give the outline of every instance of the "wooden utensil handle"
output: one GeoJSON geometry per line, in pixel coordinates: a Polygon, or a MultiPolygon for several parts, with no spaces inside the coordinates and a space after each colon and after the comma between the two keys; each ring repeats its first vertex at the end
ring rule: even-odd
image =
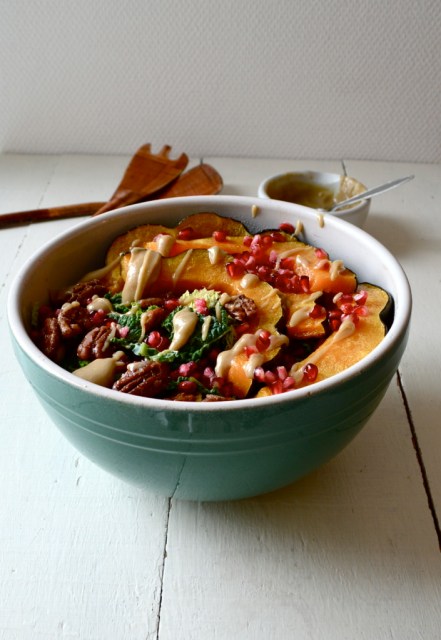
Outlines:
{"type": "Polygon", "coordinates": [[[99,210],[104,205],[103,201],[86,203],[47,208],[38,209],[2,214],[0,212],[0,226],[14,225],[18,224],[73,217],[87,216],[93,214],[99,210]]]}

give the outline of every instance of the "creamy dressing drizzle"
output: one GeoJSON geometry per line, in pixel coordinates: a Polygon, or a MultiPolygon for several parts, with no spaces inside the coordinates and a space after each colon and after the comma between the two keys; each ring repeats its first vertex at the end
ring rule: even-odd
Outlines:
{"type": "Polygon", "coordinates": [[[301,302],[299,306],[292,314],[286,326],[294,327],[301,323],[302,321],[307,319],[315,304],[315,300],[322,295],[321,291],[314,292],[303,300],[301,302]]]}
{"type": "Polygon", "coordinates": [[[204,318],[204,319],[201,332],[201,337],[204,342],[207,338],[209,330],[213,318],[210,314],[204,318]]]}
{"type": "MultiPolygon", "coordinates": [[[[226,376],[230,368],[235,357],[245,350],[245,348],[255,346],[256,342],[260,332],[258,331],[253,334],[243,334],[236,342],[231,349],[221,352],[218,356],[216,362],[215,371],[216,375],[222,377],[226,376]]],[[[248,378],[252,378],[256,368],[266,361],[266,354],[273,349],[289,342],[287,336],[278,334],[270,336],[270,343],[267,351],[260,353],[252,354],[245,365],[244,370],[248,378]]]]}
{"type": "Polygon", "coordinates": [[[304,227],[303,222],[300,220],[298,220],[295,228],[294,233],[295,237],[296,236],[303,232],[304,227]]]}
{"type": "Polygon", "coordinates": [[[175,313],[172,321],[173,327],[173,339],[167,351],[177,351],[183,347],[188,341],[193,333],[198,321],[198,314],[187,307],[175,313]]]}
{"type": "Polygon", "coordinates": [[[332,281],[336,280],[339,274],[343,272],[346,269],[342,260],[334,260],[330,265],[330,280],[332,281]]]}
{"type": "Polygon", "coordinates": [[[207,250],[210,263],[213,265],[221,263],[224,259],[225,256],[227,255],[226,252],[217,245],[213,245],[213,246],[208,248],[207,250]]]}
{"type": "Polygon", "coordinates": [[[102,298],[94,295],[91,302],[87,305],[87,309],[89,312],[100,311],[104,311],[105,313],[109,313],[113,310],[113,306],[111,302],[106,298],[102,298]]]}
{"type": "Polygon", "coordinates": [[[73,371],[73,374],[82,379],[106,387],[111,387],[113,383],[115,371],[124,355],[123,351],[118,351],[108,358],[100,358],[91,362],[85,366],[73,371]]]}
{"type": "Polygon", "coordinates": [[[160,255],[164,257],[169,257],[175,241],[174,237],[169,234],[160,234],[155,238],[157,250],[160,255]]]}
{"type": "Polygon", "coordinates": [[[240,287],[245,288],[250,288],[256,286],[260,281],[259,277],[255,274],[251,273],[246,273],[242,278],[240,282],[240,287]]]}
{"type": "Polygon", "coordinates": [[[127,272],[127,277],[121,294],[123,303],[127,303],[141,298],[145,287],[155,282],[159,275],[161,266],[161,255],[154,250],[139,248],[132,249],[127,272]]]}
{"type": "Polygon", "coordinates": [[[173,285],[175,285],[179,279],[181,275],[185,269],[188,262],[189,261],[193,251],[192,249],[189,249],[185,254],[183,258],[174,273],[172,277],[173,285]]]}
{"type": "Polygon", "coordinates": [[[113,261],[103,267],[88,273],[81,278],[80,282],[87,282],[91,280],[97,279],[101,279],[116,267],[120,263],[122,258],[124,254],[120,253],[113,261]]]}

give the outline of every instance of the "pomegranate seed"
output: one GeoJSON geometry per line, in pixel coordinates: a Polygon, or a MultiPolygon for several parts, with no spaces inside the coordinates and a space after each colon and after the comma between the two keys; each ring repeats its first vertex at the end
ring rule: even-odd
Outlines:
{"type": "Polygon", "coordinates": [[[243,244],[248,247],[250,247],[251,244],[253,239],[252,236],[245,236],[243,240],[243,244]]]}
{"type": "Polygon", "coordinates": [[[264,375],[264,379],[265,383],[269,385],[274,383],[277,379],[277,377],[275,373],[271,371],[266,371],[264,375]]]}
{"type": "Polygon", "coordinates": [[[368,295],[367,291],[363,290],[361,290],[353,295],[353,300],[359,304],[364,305],[367,299],[368,295]]]}
{"type": "Polygon", "coordinates": [[[271,334],[269,331],[265,330],[261,330],[256,340],[256,346],[257,350],[261,353],[265,351],[270,347],[271,343],[271,334]]]}
{"type": "Polygon", "coordinates": [[[289,376],[287,376],[283,381],[283,388],[284,390],[288,390],[294,388],[295,388],[295,381],[293,377],[289,376]]]}
{"type": "Polygon", "coordinates": [[[236,327],[236,335],[239,336],[243,335],[243,334],[251,332],[250,331],[250,324],[246,322],[243,322],[236,327]]]}
{"type": "Polygon", "coordinates": [[[193,361],[189,361],[188,363],[181,364],[178,369],[179,375],[185,377],[187,377],[194,373],[197,368],[197,364],[193,361]]]}
{"type": "Polygon", "coordinates": [[[178,299],[170,298],[165,300],[164,301],[164,307],[169,313],[171,312],[180,305],[180,303],[178,299]]]}
{"type": "Polygon", "coordinates": [[[269,247],[272,245],[273,241],[270,235],[268,234],[267,234],[262,237],[262,246],[269,247]]]}
{"type": "Polygon", "coordinates": [[[353,304],[345,303],[339,306],[343,314],[349,315],[350,314],[354,311],[354,307],[355,308],[353,304]]]}
{"type": "Polygon", "coordinates": [[[318,369],[316,365],[312,363],[307,363],[303,368],[303,376],[305,380],[309,382],[313,382],[317,379],[318,373],[318,369]]]}
{"type": "Polygon", "coordinates": [[[310,310],[309,316],[312,318],[316,319],[321,317],[325,315],[326,314],[326,310],[321,305],[317,304],[316,303],[311,311],[310,310]]]}
{"type": "Polygon", "coordinates": [[[288,373],[286,367],[284,366],[278,366],[277,369],[277,374],[279,379],[283,381],[288,377],[288,373]]]}
{"type": "Polygon", "coordinates": [[[263,383],[265,380],[265,373],[263,368],[261,367],[256,367],[256,368],[254,371],[254,378],[259,382],[263,383]]]}
{"type": "Polygon", "coordinates": [[[355,314],[360,317],[365,317],[369,315],[369,311],[367,307],[363,305],[364,306],[357,306],[354,311],[355,314]]]}
{"type": "Polygon", "coordinates": [[[222,230],[215,230],[212,235],[216,242],[225,242],[227,239],[227,235],[226,231],[222,230]]]}
{"type": "Polygon", "coordinates": [[[257,350],[256,346],[245,346],[244,351],[244,352],[248,359],[251,355],[258,353],[258,348],[257,350]]]}
{"type": "Polygon", "coordinates": [[[283,390],[283,385],[282,381],[278,380],[276,380],[271,386],[271,391],[274,395],[283,393],[284,389],[283,390]]]}
{"type": "Polygon", "coordinates": [[[286,223],[281,223],[279,226],[279,230],[284,232],[288,234],[294,234],[295,228],[292,224],[285,222],[286,223]]]}
{"type": "Polygon", "coordinates": [[[150,332],[147,338],[147,344],[152,347],[155,348],[159,345],[162,339],[162,338],[161,334],[157,331],[155,330],[150,332]]]}
{"type": "Polygon", "coordinates": [[[198,299],[200,298],[194,300],[194,307],[196,312],[202,315],[207,315],[208,311],[207,304],[205,299],[198,299]]]}
{"type": "Polygon", "coordinates": [[[285,237],[282,233],[275,231],[274,231],[270,234],[274,242],[283,242],[287,239],[285,237]]]}
{"type": "Polygon", "coordinates": [[[194,238],[194,230],[190,227],[185,227],[178,232],[178,236],[177,236],[179,240],[190,240],[194,238]]]}
{"type": "Polygon", "coordinates": [[[197,392],[198,388],[197,384],[195,381],[187,380],[186,381],[182,381],[178,383],[178,390],[183,393],[188,393],[193,394],[197,392]]]}
{"type": "Polygon", "coordinates": [[[234,261],[227,264],[226,267],[227,272],[229,276],[233,279],[242,277],[245,273],[245,268],[243,264],[241,262],[234,260],[234,261]]]}
{"type": "Polygon", "coordinates": [[[329,325],[332,332],[337,332],[341,324],[341,319],[339,318],[334,318],[329,321],[329,325]]]}
{"type": "Polygon", "coordinates": [[[320,259],[328,259],[328,255],[324,250],[320,248],[316,248],[315,251],[315,255],[320,259]]]}

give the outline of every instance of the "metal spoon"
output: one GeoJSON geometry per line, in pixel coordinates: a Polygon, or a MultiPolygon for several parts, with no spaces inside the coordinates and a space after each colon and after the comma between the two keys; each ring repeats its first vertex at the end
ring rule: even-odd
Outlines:
{"type": "Polygon", "coordinates": [[[341,208],[355,203],[365,199],[368,199],[385,192],[413,179],[414,175],[410,175],[403,178],[397,179],[367,190],[350,198],[334,204],[329,209],[318,209],[321,211],[331,212],[341,208]]]}

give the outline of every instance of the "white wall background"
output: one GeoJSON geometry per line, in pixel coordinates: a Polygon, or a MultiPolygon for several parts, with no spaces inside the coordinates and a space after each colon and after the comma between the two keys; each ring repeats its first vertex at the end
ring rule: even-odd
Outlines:
{"type": "Polygon", "coordinates": [[[441,0],[0,0],[0,152],[129,153],[146,141],[161,146],[166,143],[193,156],[258,156],[326,159],[339,158],[441,162],[441,0]]]}

